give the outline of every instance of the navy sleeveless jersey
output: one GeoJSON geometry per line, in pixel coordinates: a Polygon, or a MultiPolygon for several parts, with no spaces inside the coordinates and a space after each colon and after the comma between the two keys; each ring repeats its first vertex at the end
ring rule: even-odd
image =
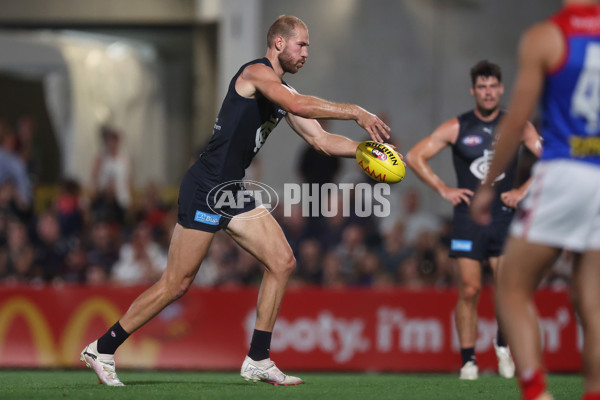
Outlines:
{"type": "Polygon", "coordinates": [[[245,98],[239,95],[235,89],[236,80],[246,67],[253,64],[261,63],[273,68],[268,58],[261,58],[250,62],[242,66],[232,79],[230,84],[213,129],[213,134],[207,146],[189,171],[195,179],[205,190],[209,190],[221,183],[234,180],[241,180],[245,174],[245,170],[264,143],[271,132],[287,113],[284,109],[259,94],[256,98],[245,98]]]}
{"type": "MultiPolygon", "coordinates": [[[[500,111],[497,118],[488,122],[483,121],[477,117],[473,110],[458,116],[459,133],[455,143],[452,147],[454,166],[457,178],[457,187],[469,189],[475,191],[486,175],[492,159],[493,153],[492,146],[494,142],[494,134],[497,125],[504,112],[500,111]]],[[[511,190],[514,184],[517,166],[516,156],[502,175],[498,177],[494,184],[497,195],[492,206],[492,215],[499,215],[505,214],[512,216],[514,209],[504,206],[499,197],[500,193],[511,190]]],[[[469,213],[469,206],[462,202],[455,207],[455,212],[469,213]]]]}

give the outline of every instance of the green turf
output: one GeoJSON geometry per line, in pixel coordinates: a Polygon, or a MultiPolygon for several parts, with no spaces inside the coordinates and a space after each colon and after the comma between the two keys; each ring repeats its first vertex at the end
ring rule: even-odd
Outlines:
{"type": "MultiPolygon", "coordinates": [[[[507,380],[494,375],[481,375],[479,380],[470,382],[460,381],[455,374],[366,374],[344,373],[298,373],[307,383],[294,387],[276,387],[262,383],[251,384],[243,381],[238,374],[225,372],[145,372],[123,371],[118,374],[127,387],[113,388],[98,384],[93,371],[28,370],[24,371],[0,370],[0,399],[51,399],[138,400],[163,399],[167,400],[184,399],[300,399],[304,400],[319,399],[400,399],[404,400],[421,399],[519,399],[515,380],[507,380]]],[[[556,399],[580,399],[582,390],[582,379],[577,375],[550,375],[549,386],[556,399]]]]}

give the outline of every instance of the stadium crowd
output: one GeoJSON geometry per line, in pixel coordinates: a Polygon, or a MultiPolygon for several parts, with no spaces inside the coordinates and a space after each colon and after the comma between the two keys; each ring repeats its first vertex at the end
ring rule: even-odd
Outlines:
{"type": "MultiPolygon", "coordinates": [[[[177,219],[176,201],[164,202],[161,193],[163,189],[151,183],[126,203],[120,199],[114,184],[82,183],[65,177],[47,206],[40,210],[35,207],[35,163],[31,162],[31,151],[23,151],[23,139],[4,122],[0,122],[0,219],[0,283],[5,284],[29,283],[34,284],[61,283],[135,285],[147,285],[157,280],[166,266],[169,240],[177,219]],[[31,188],[31,193],[23,192],[22,187],[31,188]]],[[[427,286],[454,287],[454,261],[448,257],[449,220],[421,211],[419,193],[415,188],[406,188],[402,195],[402,215],[385,227],[377,217],[338,216],[334,217],[303,217],[300,208],[293,208],[290,216],[285,217],[281,208],[276,208],[273,213],[281,225],[297,259],[297,266],[289,285],[320,285],[330,287],[354,286],[369,287],[398,287],[417,289],[427,286]]],[[[239,247],[223,232],[218,232],[194,283],[202,287],[259,285],[263,268],[257,260],[239,247]]],[[[569,277],[559,269],[547,281],[559,284],[569,277]]],[[[490,268],[485,271],[485,284],[492,284],[490,268]]],[[[110,143],[115,133],[105,131],[103,139],[110,143]]]]}

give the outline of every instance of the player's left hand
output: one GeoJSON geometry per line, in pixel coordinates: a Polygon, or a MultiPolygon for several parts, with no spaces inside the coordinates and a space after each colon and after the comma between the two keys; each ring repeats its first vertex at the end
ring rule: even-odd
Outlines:
{"type": "Polygon", "coordinates": [[[359,116],[356,120],[357,124],[367,131],[373,141],[378,142],[384,142],[384,139],[389,139],[390,137],[389,133],[391,130],[389,126],[378,117],[374,114],[371,113],[366,110],[359,107],[360,112],[359,116]]]}
{"type": "Polygon", "coordinates": [[[521,190],[516,189],[512,189],[512,190],[505,192],[501,193],[500,197],[502,202],[507,206],[512,208],[516,208],[518,204],[523,198],[525,194],[520,191],[521,190]]]}
{"type": "Polygon", "coordinates": [[[471,217],[474,222],[479,225],[486,225],[490,224],[492,219],[491,214],[491,206],[495,193],[494,189],[488,186],[481,186],[476,191],[471,203],[470,209],[471,217]]]}

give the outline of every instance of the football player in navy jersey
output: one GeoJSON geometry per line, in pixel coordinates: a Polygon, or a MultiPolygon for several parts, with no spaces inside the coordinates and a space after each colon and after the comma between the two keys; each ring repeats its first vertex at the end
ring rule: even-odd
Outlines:
{"type": "Polygon", "coordinates": [[[575,256],[574,260],[571,295],[583,329],[584,341],[582,353],[584,376],[584,400],[600,400],[600,133],[600,21],[600,6],[596,0],[566,0],[561,10],[546,21],[533,25],[522,35],[518,53],[519,65],[514,90],[507,114],[498,128],[498,138],[488,176],[477,191],[472,203],[471,212],[476,223],[487,224],[492,220],[490,209],[494,194],[493,182],[505,169],[517,150],[520,133],[540,100],[542,115],[543,154],[533,169],[533,180],[528,194],[520,204],[511,226],[505,254],[505,264],[497,283],[496,301],[499,318],[514,354],[523,400],[545,400],[553,398],[547,391],[543,367],[539,327],[533,295],[545,272],[552,266],[562,249],[569,249],[575,256]]]}
{"type": "Polygon", "coordinates": [[[86,347],[81,354],[81,360],[94,369],[101,381],[110,386],[123,386],[116,374],[113,355],[117,348],[128,336],[154,317],[169,304],[185,294],[195,277],[212,241],[215,232],[222,229],[242,247],[264,264],[265,269],[257,301],[257,317],[249,352],[242,365],[241,376],[248,381],[262,381],[277,385],[297,385],[303,381],[299,378],[283,374],[270,359],[269,350],[272,333],[288,280],[295,266],[294,256],[279,225],[263,206],[257,205],[251,196],[246,196],[242,181],[245,170],[278,122],[284,118],[293,129],[314,148],[329,156],[354,157],[358,142],[324,131],[316,118],[353,120],[366,131],[374,141],[381,142],[389,137],[390,128],[377,116],[356,105],[336,103],[299,93],[281,80],[284,74],[298,72],[308,58],[309,34],[304,22],[293,16],[283,15],[274,22],[268,31],[266,56],[243,65],[232,79],[217,119],[210,142],[195,164],[187,171],[181,183],[178,210],[178,221],[171,240],[166,270],[158,282],[141,294],[131,305],[127,312],[101,337],[86,347]],[[244,203],[219,202],[210,195],[215,187],[225,187],[233,198],[242,197],[244,203]]]}
{"type": "MultiPolygon", "coordinates": [[[[470,72],[472,85],[470,91],[475,101],[475,108],[438,126],[431,135],[417,143],[407,154],[406,161],[420,179],[438,193],[442,198],[451,202],[454,208],[450,250],[450,256],[457,260],[459,295],[455,311],[455,320],[461,351],[462,365],[460,373],[460,379],[473,380],[479,378],[475,354],[475,346],[477,338],[477,308],[482,282],[482,263],[487,259],[495,277],[502,262],[502,248],[515,207],[525,194],[528,182],[514,189],[517,159],[512,160],[511,168],[496,181],[496,195],[493,207],[493,223],[485,228],[477,225],[470,220],[469,207],[471,196],[486,174],[492,154],[491,147],[494,140],[494,129],[504,113],[500,108],[500,100],[504,90],[501,79],[501,71],[499,66],[484,60],[473,66],[470,72]],[[430,159],[447,147],[451,147],[457,179],[457,187],[450,187],[437,176],[428,163],[430,159]]],[[[498,359],[499,375],[509,378],[514,375],[514,362],[499,328],[494,345],[498,359]]],[[[522,131],[520,138],[522,143],[535,154],[539,154],[540,148],[539,136],[532,125],[528,123],[522,131]]]]}

